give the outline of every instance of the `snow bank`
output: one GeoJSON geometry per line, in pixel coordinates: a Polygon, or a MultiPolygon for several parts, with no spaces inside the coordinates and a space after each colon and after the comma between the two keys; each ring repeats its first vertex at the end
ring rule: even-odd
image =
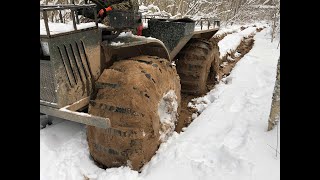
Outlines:
{"type": "MultiPolygon", "coordinates": [[[[91,179],[104,180],[136,180],[141,179],[137,176],[139,176],[139,173],[136,171],[132,171],[129,167],[121,167],[117,168],[113,168],[107,169],[98,176],[98,178],[93,178],[91,179]]],[[[95,177],[97,177],[96,175],[95,177]]]]}
{"type": "Polygon", "coordinates": [[[240,30],[241,25],[233,25],[235,26],[228,27],[224,27],[220,28],[218,32],[213,36],[218,37],[224,34],[228,34],[233,33],[241,31],[240,30]]]}
{"type": "Polygon", "coordinates": [[[244,30],[239,32],[238,34],[243,37],[246,38],[255,34],[256,30],[256,27],[249,27],[245,29],[244,30]]]}
{"type": "Polygon", "coordinates": [[[245,29],[244,30],[237,33],[230,34],[225,37],[220,41],[218,43],[220,55],[220,58],[224,57],[226,54],[236,50],[237,48],[240,44],[243,39],[248,37],[256,32],[256,27],[249,27],[245,29]]]}
{"type": "Polygon", "coordinates": [[[237,33],[235,34],[230,34],[225,37],[220,41],[218,43],[220,55],[220,58],[224,57],[226,54],[232,51],[236,50],[236,49],[240,44],[243,38],[243,37],[237,33]]]}

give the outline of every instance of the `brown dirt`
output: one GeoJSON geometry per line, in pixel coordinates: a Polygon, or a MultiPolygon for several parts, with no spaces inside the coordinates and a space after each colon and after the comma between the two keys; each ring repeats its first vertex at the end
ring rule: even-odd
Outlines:
{"type": "Polygon", "coordinates": [[[240,29],[242,31],[247,28],[249,27],[245,26],[241,26],[240,29]]]}
{"type": "Polygon", "coordinates": [[[138,170],[147,162],[148,162],[155,153],[160,143],[159,136],[159,131],[162,127],[158,113],[158,105],[164,94],[170,90],[174,90],[177,96],[177,100],[180,108],[180,82],[175,67],[171,65],[169,61],[157,57],[147,56],[140,56],[126,60],[122,60],[113,64],[108,70],[106,68],[96,83],[97,92],[91,99],[88,112],[93,115],[110,118],[112,127],[108,129],[102,129],[91,126],[87,126],[87,136],[90,153],[94,160],[106,167],[117,167],[123,165],[129,165],[133,170],[138,170]]]}
{"type": "Polygon", "coordinates": [[[265,28],[256,28],[257,32],[259,32],[263,29],[265,28]]]}
{"type": "Polygon", "coordinates": [[[231,71],[239,60],[246,54],[251,50],[254,42],[253,36],[246,38],[240,43],[240,44],[236,50],[228,54],[222,58],[220,66],[219,75],[219,79],[229,75],[231,71]],[[235,53],[240,53],[240,56],[236,57],[235,53]],[[233,61],[229,60],[228,57],[234,59],[233,61]],[[223,65],[223,63],[228,63],[225,65],[223,65]]]}
{"type": "Polygon", "coordinates": [[[182,128],[186,127],[192,122],[192,118],[191,117],[193,113],[197,112],[197,109],[192,108],[188,107],[188,104],[192,99],[198,97],[194,95],[182,94],[181,95],[181,109],[178,122],[177,122],[176,126],[175,131],[179,133],[182,131],[182,128]]]}

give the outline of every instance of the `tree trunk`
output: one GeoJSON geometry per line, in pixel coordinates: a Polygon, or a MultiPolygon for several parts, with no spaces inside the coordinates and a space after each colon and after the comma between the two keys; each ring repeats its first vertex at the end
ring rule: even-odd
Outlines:
{"type": "Polygon", "coordinates": [[[276,124],[280,117],[280,58],[279,56],[277,67],[277,72],[275,85],[273,93],[271,109],[269,116],[268,123],[268,131],[272,130],[276,124]]]}
{"type": "Polygon", "coordinates": [[[275,36],[276,26],[276,14],[274,14],[274,16],[272,28],[272,32],[271,37],[272,35],[271,40],[272,43],[275,36]]]}

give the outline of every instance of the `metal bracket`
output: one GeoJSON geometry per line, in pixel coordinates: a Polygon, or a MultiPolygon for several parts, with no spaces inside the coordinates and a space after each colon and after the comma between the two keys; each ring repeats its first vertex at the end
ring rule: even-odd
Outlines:
{"type": "Polygon", "coordinates": [[[50,116],[58,117],[59,118],[68,120],[84,124],[101,128],[106,129],[111,127],[111,123],[109,118],[107,118],[91,115],[87,113],[81,112],[79,112],[75,111],[86,106],[89,102],[89,97],[86,97],[72,104],[59,109],[43,105],[40,104],[40,113],[46,114],[50,116]]]}

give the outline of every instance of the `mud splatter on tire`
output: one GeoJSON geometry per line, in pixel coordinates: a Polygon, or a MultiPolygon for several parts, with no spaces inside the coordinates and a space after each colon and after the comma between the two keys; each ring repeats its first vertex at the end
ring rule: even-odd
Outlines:
{"type": "MultiPolygon", "coordinates": [[[[191,39],[178,55],[178,59],[177,66],[178,73],[181,79],[181,84],[182,92],[189,94],[200,95],[204,94],[207,90],[207,81],[212,63],[215,59],[215,54],[216,50],[214,50],[216,46],[212,43],[214,42],[203,39],[191,39]]],[[[213,76],[214,77],[216,73],[214,73],[213,76]]]]}
{"type": "Polygon", "coordinates": [[[180,82],[176,69],[168,60],[153,56],[139,56],[116,62],[109,68],[104,70],[96,83],[96,91],[91,98],[89,106],[89,114],[109,118],[111,122],[111,128],[107,129],[103,129],[91,126],[87,126],[87,135],[90,153],[94,160],[105,167],[118,167],[126,164],[135,170],[140,170],[141,167],[152,158],[161,143],[160,136],[160,132],[173,132],[164,128],[172,128],[172,126],[166,126],[160,122],[160,117],[158,111],[160,102],[168,92],[172,91],[175,96],[166,99],[176,98],[177,108],[171,108],[167,109],[171,115],[175,115],[179,114],[181,97],[180,93],[181,89],[180,82]]]}

